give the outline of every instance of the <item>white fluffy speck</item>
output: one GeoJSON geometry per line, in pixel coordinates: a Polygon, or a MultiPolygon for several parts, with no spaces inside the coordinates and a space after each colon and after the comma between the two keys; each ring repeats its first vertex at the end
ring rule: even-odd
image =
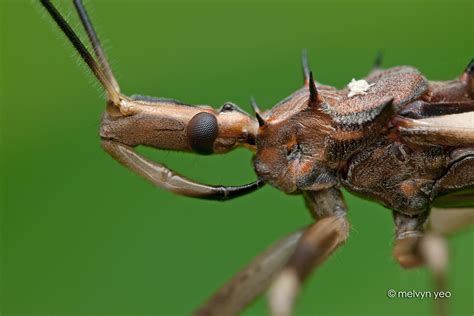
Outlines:
{"type": "Polygon", "coordinates": [[[346,86],[349,88],[350,92],[348,93],[348,97],[350,98],[359,95],[366,95],[369,88],[376,84],[374,83],[370,84],[365,80],[356,80],[353,78],[349,84],[346,86]]]}

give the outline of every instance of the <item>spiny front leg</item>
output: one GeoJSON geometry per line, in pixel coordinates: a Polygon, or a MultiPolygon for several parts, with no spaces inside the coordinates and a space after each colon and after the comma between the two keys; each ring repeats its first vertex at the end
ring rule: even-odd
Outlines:
{"type": "Polygon", "coordinates": [[[134,172],[148,180],[156,186],[177,194],[197,198],[219,200],[226,200],[241,196],[250,193],[263,186],[263,182],[259,180],[249,184],[238,186],[211,186],[195,182],[184,177],[174,172],[163,165],[154,162],[141,156],[131,148],[118,142],[103,140],[102,147],[117,161],[134,172]]]}
{"type": "Polygon", "coordinates": [[[223,106],[220,111],[216,111],[209,107],[201,107],[186,105],[173,100],[154,99],[143,97],[134,97],[122,103],[118,110],[114,105],[110,105],[102,120],[101,130],[102,146],[118,162],[157,186],[181,195],[202,198],[223,200],[249,193],[263,185],[262,181],[258,180],[246,185],[229,187],[204,185],[185,178],[172,171],[163,165],[148,160],[135,151],[134,147],[141,145],[162,149],[168,149],[206,154],[226,152],[240,145],[245,145],[252,149],[256,132],[257,122],[242,111],[235,105],[228,103],[223,106]]]}
{"type": "Polygon", "coordinates": [[[283,269],[278,275],[273,283],[268,295],[268,299],[271,312],[273,316],[284,316],[291,315],[292,309],[297,295],[304,281],[316,267],[322,264],[348,237],[350,225],[346,217],[347,212],[340,191],[334,188],[327,189],[315,192],[307,192],[305,198],[311,213],[316,219],[316,223],[310,226],[298,243],[296,249],[283,269]]]}

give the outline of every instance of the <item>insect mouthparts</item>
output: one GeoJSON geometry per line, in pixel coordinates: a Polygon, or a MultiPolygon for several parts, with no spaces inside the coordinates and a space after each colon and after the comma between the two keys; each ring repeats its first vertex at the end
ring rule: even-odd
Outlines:
{"type": "Polygon", "coordinates": [[[347,86],[349,89],[348,97],[351,98],[358,95],[366,95],[369,88],[375,85],[375,83],[370,84],[365,80],[356,80],[353,78],[349,84],[347,86]]]}

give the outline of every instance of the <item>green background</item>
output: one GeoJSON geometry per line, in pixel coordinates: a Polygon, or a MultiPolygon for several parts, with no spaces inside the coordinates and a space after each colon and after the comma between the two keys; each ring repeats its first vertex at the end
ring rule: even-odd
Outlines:
{"type": "MultiPolygon", "coordinates": [[[[268,186],[249,196],[223,203],[179,197],[155,188],[111,159],[99,146],[98,129],[104,102],[100,89],[65,39],[35,1],[1,1],[1,117],[1,225],[2,241],[1,315],[186,315],[242,266],[274,240],[308,223],[310,219],[300,197],[287,196],[268,186]]],[[[230,99],[249,111],[249,95],[255,95],[262,108],[268,108],[301,86],[300,57],[301,48],[308,48],[312,68],[318,81],[340,87],[366,74],[378,50],[384,50],[386,66],[409,64],[418,68],[431,80],[445,80],[458,76],[473,55],[474,1],[230,1],[98,1],[86,1],[124,92],[170,97],[196,104],[210,104],[217,107],[230,99]]],[[[347,195],[353,229],[350,239],[307,283],[296,307],[296,315],[427,315],[433,312],[433,300],[387,299],[387,289],[427,291],[431,289],[430,277],[425,270],[404,271],[391,259],[393,228],[390,212],[375,204],[347,195]]],[[[251,153],[242,149],[223,156],[202,157],[190,154],[144,150],[151,157],[194,179],[210,183],[241,184],[255,179],[250,161],[251,153]]],[[[474,315],[474,231],[468,231],[451,238],[451,263],[449,271],[450,309],[452,315],[474,315]]],[[[78,31],[80,26],[70,1],[56,1],[78,31]]],[[[260,299],[243,314],[260,316],[266,312],[265,301],[260,299]]]]}

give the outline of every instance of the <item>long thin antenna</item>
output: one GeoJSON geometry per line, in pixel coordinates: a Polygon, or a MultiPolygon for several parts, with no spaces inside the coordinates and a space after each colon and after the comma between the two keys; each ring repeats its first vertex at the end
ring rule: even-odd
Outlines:
{"type": "Polygon", "coordinates": [[[59,27],[67,37],[81,57],[91,70],[95,76],[106,90],[108,94],[108,98],[115,103],[119,103],[119,94],[105,75],[93,57],[70,26],[54,6],[49,0],[40,0],[42,4],[59,27]]]}
{"type": "Polygon", "coordinates": [[[114,88],[117,92],[121,90],[120,89],[109,63],[106,55],[102,47],[99,39],[95,30],[85,7],[82,0],[75,0],[73,1],[83,26],[88,36],[93,48],[95,54],[103,71],[114,88]]]}

